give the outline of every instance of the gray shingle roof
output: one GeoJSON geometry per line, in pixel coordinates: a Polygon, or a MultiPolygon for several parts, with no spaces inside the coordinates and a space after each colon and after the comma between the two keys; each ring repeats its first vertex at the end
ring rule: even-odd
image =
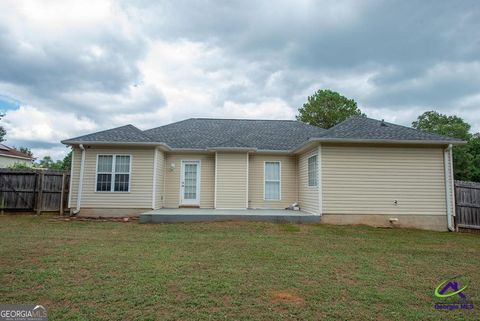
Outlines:
{"type": "Polygon", "coordinates": [[[256,148],[262,150],[292,150],[312,137],[317,137],[325,131],[324,129],[299,122],[290,120],[258,120],[194,118],[144,131],[149,136],[156,141],[163,142],[174,148],[185,148],[202,149],[218,147],[239,147],[243,148],[247,147],[256,148]]]}
{"type": "Polygon", "coordinates": [[[386,140],[399,140],[442,141],[461,142],[461,140],[435,134],[429,133],[408,127],[402,126],[365,117],[357,116],[353,116],[340,123],[324,132],[321,136],[323,138],[341,139],[386,140]]]}
{"type": "Polygon", "coordinates": [[[129,124],[124,126],[93,133],[82,136],[77,137],[62,141],[63,143],[76,142],[120,142],[126,142],[130,143],[134,142],[143,143],[148,142],[152,142],[151,138],[146,135],[139,129],[134,126],[129,124]]]}
{"type": "Polygon", "coordinates": [[[451,142],[460,142],[462,140],[428,133],[411,128],[364,117],[354,116],[327,130],[292,120],[255,120],[194,118],[143,131],[131,125],[124,126],[61,141],[66,144],[77,143],[99,143],[103,142],[126,143],[163,143],[174,149],[200,149],[225,148],[249,148],[263,150],[291,151],[299,147],[310,139],[323,140],[363,140],[428,141],[440,143],[451,142]]]}

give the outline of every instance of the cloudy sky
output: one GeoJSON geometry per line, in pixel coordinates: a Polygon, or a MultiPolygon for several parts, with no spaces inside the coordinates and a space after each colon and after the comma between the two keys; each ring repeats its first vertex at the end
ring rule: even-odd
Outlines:
{"type": "Polygon", "coordinates": [[[476,131],[480,130],[480,1],[383,1],[379,0],[287,1],[190,1],[36,0],[1,0],[0,5],[0,110],[7,114],[0,122],[8,131],[7,144],[31,147],[37,156],[63,157],[68,150],[58,142],[73,136],[130,123],[145,129],[190,117],[294,119],[298,107],[317,89],[328,88],[354,99],[368,116],[408,125],[422,112],[431,109],[464,117],[476,131]]]}

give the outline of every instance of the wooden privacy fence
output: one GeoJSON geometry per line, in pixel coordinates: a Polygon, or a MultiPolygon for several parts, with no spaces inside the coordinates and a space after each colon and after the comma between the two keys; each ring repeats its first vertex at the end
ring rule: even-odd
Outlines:
{"type": "Polygon", "coordinates": [[[456,226],[460,228],[480,229],[480,183],[463,181],[455,181],[455,189],[456,211],[456,226]]]}
{"type": "Polygon", "coordinates": [[[0,169],[0,209],[3,211],[34,211],[39,215],[42,211],[57,212],[63,215],[68,205],[68,196],[70,177],[69,173],[60,171],[38,170],[20,170],[0,169]]]}

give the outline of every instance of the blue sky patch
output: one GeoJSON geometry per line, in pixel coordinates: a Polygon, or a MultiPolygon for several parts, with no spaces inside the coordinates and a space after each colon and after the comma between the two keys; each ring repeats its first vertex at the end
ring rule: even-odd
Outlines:
{"type": "Polygon", "coordinates": [[[2,111],[6,111],[16,109],[20,106],[20,102],[7,96],[1,95],[0,96],[0,110],[2,111]]]}

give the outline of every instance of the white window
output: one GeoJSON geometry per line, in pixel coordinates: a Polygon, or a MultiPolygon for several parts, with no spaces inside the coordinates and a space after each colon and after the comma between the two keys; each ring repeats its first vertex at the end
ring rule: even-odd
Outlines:
{"type": "Polygon", "coordinates": [[[130,180],[131,157],[128,155],[98,155],[97,160],[96,190],[100,192],[129,192],[130,180]]]}
{"type": "Polygon", "coordinates": [[[281,190],[280,183],[280,162],[278,161],[265,162],[264,173],[264,200],[280,200],[280,188],[281,190]]]}
{"type": "Polygon", "coordinates": [[[318,176],[318,172],[317,155],[315,155],[308,158],[308,186],[314,187],[317,186],[318,182],[317,183],[318,176]]]}

